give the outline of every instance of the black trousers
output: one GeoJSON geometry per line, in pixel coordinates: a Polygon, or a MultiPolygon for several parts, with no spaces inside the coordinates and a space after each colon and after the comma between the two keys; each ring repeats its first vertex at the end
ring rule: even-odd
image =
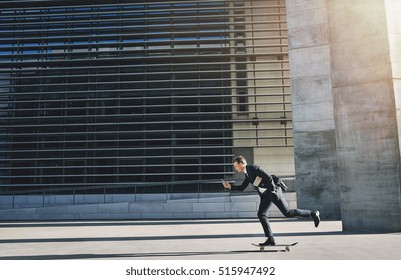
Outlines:
{"type": "Polygon", "coordinates": [[[261,199],[257,215],[261,223],[266,237],[273,238],[273,234],[270,226],[268,218],[267,213],[272,203],[274,203],[277,207],[283,214],[286,217],[300,217],[311,218],[312,211],[308,210],[298,209],[290,209],[283,195],[281,187],[280,187],[274,192],[267,191],[267,194],[260,195],[261,199]]]}

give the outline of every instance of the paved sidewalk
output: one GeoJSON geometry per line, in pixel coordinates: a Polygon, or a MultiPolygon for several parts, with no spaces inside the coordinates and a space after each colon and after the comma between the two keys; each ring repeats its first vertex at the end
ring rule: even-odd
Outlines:
{"type": "Polygon", "coordinates": [[[303,259],[336,260],[351,259],[366,260],[370,259],[377,260],[401,260],[401,233],[378,234],[342,232],[341,221],[322,221],[319,228],[315,228],[311,220],[286,219],[271,219],[271,225],[278,243],[287,243],[300,242],[289,252],[277,252],[273,250],[260,253],[251,243],[264,241],[261,225],[257,219],[228,219],[226,220],[179,220],[157,221],[78,221],[38,222],[0,222],[0,260],[44,260],[71,259],[136,260],[219,259],[224,260],[303,259]]]}

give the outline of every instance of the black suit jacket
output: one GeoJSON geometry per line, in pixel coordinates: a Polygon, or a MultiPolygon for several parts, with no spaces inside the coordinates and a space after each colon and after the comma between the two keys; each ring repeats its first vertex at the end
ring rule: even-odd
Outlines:
{"type": "MultiPolygon", "coordinates": [[[[259,185],[254,187],[259,187],[267,189],[269,191],[273,191],[275,190],[275,186],[272,177],[257,165],[246,165],[246,170],[245,179],[241,185],[237,186],[233,185],[230,190],[237,191],[244,191],[249,184],[253,184],[255,181],[256,177],[258,177],[262,178],[262,179],[259,185]]],[[[260,189],[256,188],[259,194],[260,196],[261,194],[260,189]]]]}

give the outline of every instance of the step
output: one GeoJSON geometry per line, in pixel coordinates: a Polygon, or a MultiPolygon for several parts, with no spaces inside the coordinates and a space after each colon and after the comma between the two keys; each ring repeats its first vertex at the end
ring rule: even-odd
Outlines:
{"type": "MultiPolygon", "coordinates": [[[[229,193],[225,195],[203,194],[197,198],[185,195],[178,199],[161,200],[159,195],[152,200],[148,197],[139,201],[132,201],[132,197],[128,197],[126,201],[102,203],[96,203],[97,200],[93,197],[90,198],[86,197],[79,201],[87,201],[87,203],[77,204],[67,203],[71,200],[64,198],[58,198],[54,200],[64,204],[59,205],[54,205],[48,204],[44,208],[43,206],[21,207],[13,209],[4,209],[0,210],[0,220],[102,220],[125,219],[135,220],[154,219],[187,219],[230,218],[255,218],[258,209],[259,201],[259,197],[256,193],[251,195],[233,195],[229,193]]],[[[285,193],[286,200],[291,208],[296,208],[296,198],[295,193],[285,193]]],[[[273,204],[268,215],[271,217],[284,217],[273,204]]],[[[110,201],[112,195],[106,195],[106,201],[110,201]]],[[[27,198],[26,201],[37,201],[31,198],[27,198]]],[[[118,198],[113,200],[121,200],[121,197],[118,198]]]]}

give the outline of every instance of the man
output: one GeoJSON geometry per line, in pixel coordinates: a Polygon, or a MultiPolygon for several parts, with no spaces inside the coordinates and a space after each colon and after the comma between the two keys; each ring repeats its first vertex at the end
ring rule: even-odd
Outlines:
{"type": "Polygon", "coordinates": [[[282,193],[281,187],[275,185],[273,178],[258,166],[254,165],[248,165],[244,157],[242,156],[233,157],[233,166],[236,171],[240,173],[245,173],[245,179],[240,186],[235,186],[222,180],[223,185],[226,189],[230,189],[234,191],[244,191],[247,186],[251,183],[255,186],[260,197],[260,203],[257,215],[262,225],[265,235],[267,238],[265,242],[258,244],[262,246],[275,245],[275,240],[268,219],[267,212],[273,202],[283,214],[286,217],[301,217],[312,218],[314,221],[315,227],[318,227],[320,220],[319,211],[315,211],[298,209],[290,209],[287,204],[282,193]]]}

